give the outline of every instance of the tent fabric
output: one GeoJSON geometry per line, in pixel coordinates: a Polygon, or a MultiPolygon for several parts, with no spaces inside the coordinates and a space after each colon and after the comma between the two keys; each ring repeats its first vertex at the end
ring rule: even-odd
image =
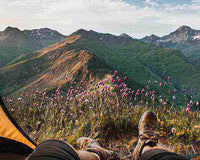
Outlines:
{"type": "Polygon", "coordinates": [[[5,153],[5,154],[8,153],[18,154],[20,155],[27,156],[36,148],[36,144],[31,140],[31,138],[26,135],[26,134],[19,126],[10,114],[5,106],[5,105],[0,95],[0,154],[5,153]]]}

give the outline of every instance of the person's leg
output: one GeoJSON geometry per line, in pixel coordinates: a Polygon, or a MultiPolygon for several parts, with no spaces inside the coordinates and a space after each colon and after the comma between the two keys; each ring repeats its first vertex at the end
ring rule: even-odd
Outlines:
{"type": "Polygon", "coordinates": [[[77,151],[70,145],[62,141],[56,140],[46,140],[48,141],[44,141],[40,144],[37,147],[33,152],[27,159],[28,160],[100,160],[99,156],[94,153],[93,153],[86,151],[77,151]]]}
{"type": "Polygon", "coordinates": [[[175,153],[173,153],[166,150],[168,149],[162,148],[157,146],[158,141],[157,136],[155,133],[155,131],[157,127],[157,118],[155,113],[148,111],[146,112],[145,112],[141,118],[138,126],[139,132],[139,139],[137,144],[134,150],[134,152],[133,154],[135,158],[135,160],[187,160],[186,158],[175,153]]]}
{"type": "Polygon", "coordinates": [[[95,140],[87,137],[82,137],[78,139],[76,143],[78,147],[82,150],[89,151],[89,152],[97,154],[100,158],[100,160],[114,159],[118,159],[117,155],[113,152],[109,150],[105,150],[107,149],[101,147],[99,143],[95,140]]]}

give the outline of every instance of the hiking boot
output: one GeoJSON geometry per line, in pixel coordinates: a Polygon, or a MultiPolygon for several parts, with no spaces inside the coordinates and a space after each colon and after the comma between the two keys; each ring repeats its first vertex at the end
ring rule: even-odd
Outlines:
{"type": "Polygon", "coordinates": [[[79,149],[84,150],[95,153],[96,154],[100,157],[101,160],[116,159],[117,159],[115,155],[112,151],[108,150],[105,149],[101,147],[99,143],[95,140],[90,138],[84,137],[79,138],[76,142],[76,143],[79,148],[79,149]]]}
{"type": "Polygon", "coordinates": [[[158,140],[155,131],[157,127],[157,118],[155,113],[150,111],[146,111],[142,116],[139,122],[138,128],[139,132],[139,139],[137,144],[134,150],[133,154],[135,158],[135,160],[139,160],[140,157],[145,146],[153,147],[157,145],[158,140]]]}

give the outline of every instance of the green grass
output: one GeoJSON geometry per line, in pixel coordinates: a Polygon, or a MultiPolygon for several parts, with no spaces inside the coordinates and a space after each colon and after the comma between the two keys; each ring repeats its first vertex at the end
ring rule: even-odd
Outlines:
{"type": "Polygon", "coordinates": [[[195,112],[191,110],[196,110],[195,105],[190,107],[190,112],[186,112],[184,106],[180,109],[176,109],[171,106],[157,103],[156,100],[146,98],[142,95],[135,100],[131,98],[133,95],[127,91],[127,96],[120,95],[118,89],[113,89],[114,85],[110,85],[109,80],[103,84],[102,83],[92,84],[85,82],[81,82],[71,86],[70,89],[65,91],[64,88],[57,89],[57,92],[52,91],[53,95],[48,95],[45,90],[37,90],[37,88],[31,88],[20,96],[21,100],[15,99],[6,104],[8,107],[11,113],[17,121],[32,138],[35,142],[40,143],[41,141],[54,138],[62,140],[74,145],[76,140],[81,136],[85,136],[98,139],[102,145],[107,148],[119,152],[120,158],[127,157],[132,158],[131,154],[137,142],[138,132],[138,123],[141,116],[145,111],[150,110],[154,111],[156,113],[158,120],[158,128],[156,132],[159,138],[159,142],[165,145],[172,151],[185,155],[189,155],[194,154],[193,147],[196,153],[200,153],[198,146],[200,141],[199,137],[200,131],[199,125],[200,117],[200,112],[195,112]],[[176,134],[171,132],[172,127],[176,129],[176,134]]]}

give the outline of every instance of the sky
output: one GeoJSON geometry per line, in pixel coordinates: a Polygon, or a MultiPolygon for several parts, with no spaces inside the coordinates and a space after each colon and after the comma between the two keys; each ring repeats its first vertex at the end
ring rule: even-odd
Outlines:
{"type": "Polygon", "coordinates": [[[154,34],[160,36],[168,34],[183,25],[187,25],[192,28],[200,30],[200,0],[0,0],[0,31],[2,31],[8,26],[16,27],[22,30],[27,29],[35,29],[47,27],[56,30],[65,35],[68,35],[81,28],[88,30],[94,30],[98,32],[107,33],[118,35],[126,33],[135,38],[141,38],[148,35],[154,34]]]}

